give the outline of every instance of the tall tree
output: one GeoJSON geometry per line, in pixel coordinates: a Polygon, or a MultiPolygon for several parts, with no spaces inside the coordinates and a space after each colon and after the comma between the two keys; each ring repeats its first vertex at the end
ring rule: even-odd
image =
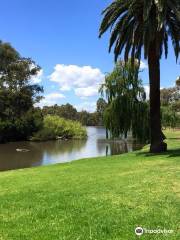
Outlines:
{"type": "Polygon", "coordinates": [[[150,152],[156,153],[159,152],[163,152],[167,150],[167,144],[163,142],[163,136],[161,131],[160,108],[160,60],[164,49],[166,59],[168,54],[168,39],[171,38],[173,45],[175,55],[177,60],[180,52],[180,4],[179,0],[125,0],[114,0],[103,12],[103,19],[100,28],[100,37],[109,29],[111,29],[111,35],[109,48],[109,52],[114,45],[115,62],[117,60],[119,55],[123,52],[125,61],[127,61],[130,54],[132,60],[136,58],[140,61],[143,47],[144,50],[144,58],[148,60],[149,69],[150,91],[150,143],[151,141],[150,152]]]}
{"type": "Polygon", "coordinates": [[[39,125],[42,121],[41,113],[39,109],[34,109],[34,104],[38,102],[41,98],[40,93],[44,90],[39,85],[33,84],[31,80],[33,76],[36,76],[40,68],[35,62],[28,58],[21,57],[19,53],[8,43],[4,43],[0,41],[0,141],[19,140],[25,140],[33,133],[31,132],[38,130],[39,125]]]}
{"type": "Polygon", "coordinates": [[[144,88],[142,86],[142,81],[138,77],[139,67],[137,63],[133,68],[130,61],[126,63],[122,61],[118,61],[112,73],[108,74],[105,79],[105,83],[102,85],[100,90],[103,95],[105,94],[108,101],[108,105],[105,110],[104,115],[104,122],[106,127],[109,131],[112,137],[118,137],[122,135],[126,138],[128,131],[131,131],[134,138],[144,142],[149,140],[149,116],[148,112],[149,106],[146,101],[146,96],[144,88]]]}

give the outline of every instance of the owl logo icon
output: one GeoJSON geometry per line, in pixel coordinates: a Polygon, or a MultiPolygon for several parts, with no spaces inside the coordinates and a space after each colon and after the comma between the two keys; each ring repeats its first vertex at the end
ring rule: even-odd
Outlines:
{"type": "Polygon", "coordinates": [[[139,236],[143,235],[144,232],[142,227],[138,227],[135,229],[135,233],[138,237],[139,236]]]}

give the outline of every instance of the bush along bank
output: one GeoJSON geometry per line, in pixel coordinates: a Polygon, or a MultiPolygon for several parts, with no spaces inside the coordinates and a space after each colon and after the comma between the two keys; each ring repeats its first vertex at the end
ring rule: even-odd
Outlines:
{"type": "Polygon", "coordinates": [[[44,117],[43,124],[42,128],[32,136],[30,140],[33,141],[45,141],[49,140],[66,139],[86,139],[87,137],[87,133],[85,127],[82,126],[80,122],[70,120],[66,120],[57,116],[51,116],[49,115],[44,117]]]}

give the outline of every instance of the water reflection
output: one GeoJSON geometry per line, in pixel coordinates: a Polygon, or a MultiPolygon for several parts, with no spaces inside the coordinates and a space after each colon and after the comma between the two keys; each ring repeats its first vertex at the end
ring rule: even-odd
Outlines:
{"type": "Polygon", "coordinates": [[[78,141],[73,140],[75,141],[58,141],[36,142],[18,142],[14,143],[2,144],[0,146],[0,170],[3,171],[13,169],[26,168],[34,166],[38,166],[48,164],[61,162],[65,162],[69,159],[73,160],[73,153],[75,152],[79,152],[82,147],[86,144],[86,141],[78,141]],[[17,152],[16,150],[17,148],[27,149],[30,151],[26,152],[17,152]]]}
{"type": "Polygon", "coordinates": [[[17,143],[12,143],[4,144],[0,144],[0,170],[3,171],[11,169],[27,168],[28,167],[41,165],[42,164],[43,152],[38,150],[37,148],[32,146],[31,143],[27,142],[19,142],[17,143]],[[16,149],[19,148],[23,148],[31,150],[28,152],[17,152],[16,149]]]}
{"type": "Polygon", "coordinates": [[[13,169],[23,168],[42,165],[67,162],[83,158],[101,156],[114,155],[132,151],[141,148],[141,145],[139,145],[130,140],[128,141],[121,140],[117,141],[110,141],[105,139],[106,134],[104,128],[90,127],[87,128],[88,134],[88,140],[72,140],[66,141],[58,140],[60,141],[36,142],[20,142],[4,144],[0,145],[0,169],[1,171],[13,169]],[[17,152],[16,149],[18,148],[22,148],[31,150],[28,152],[17,152]]]}
{"type": "Polygon", "coordinates": [[[142,144],[139,144],[132,140],[127,140],[129,141],[124,140],[111,142],[107,145],[106,146],[106,156],[111,155],[118,155],[124,153],[131,152],[142,148],[142,144]]]}

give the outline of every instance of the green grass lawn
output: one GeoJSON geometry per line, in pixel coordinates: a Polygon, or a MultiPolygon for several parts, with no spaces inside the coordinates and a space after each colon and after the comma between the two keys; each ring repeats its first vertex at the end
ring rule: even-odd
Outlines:
{"type": "Polygon", "coordinates": [[[179,131],[171,129],[167,129],[164,131],[167,138],[171,139],[175,138],[179,138],[180,140],[180,129],[179,131]]]}
{"type": "MultiPolygon", "coordinates": [[[[0,172],[0,240],[114,240],[128,240],[139,239],[134,232],[135,227],[140,226],[150,229],[164,228],[174,230],[174,233],[169,235],[155,234],[154,235],[146,234],[140,237],[140,239],[160,239],[176,240],[180,239],[179,225],[180,223],[180,158],[180,140],[168,139],[169,151],[165,154],[156,155],[149,154],[144,150],[119,156],[81,160],[70,163],[5,172],[0,172]]],[[[167,136],[173,138],[173,132],[167,136]]]]}

